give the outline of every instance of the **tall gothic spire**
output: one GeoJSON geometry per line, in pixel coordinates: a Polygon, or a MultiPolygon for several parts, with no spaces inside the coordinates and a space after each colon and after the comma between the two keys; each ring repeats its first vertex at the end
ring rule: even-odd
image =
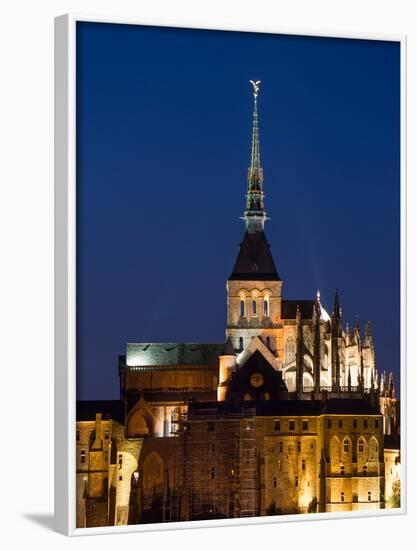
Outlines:
{"type": "Polygon", "coordinates": [[[304,360],[304,343],[302,323],[301,312],[299,305],[297,303],[296,318],[297,333],[296,350],[296,390],[297,396],[300,400],[303,390],[303,382],[304,360]]]}
{"type": "Polygon", "coordinates": [[[250,81],[253,87],[254,104],[253,117],[251,156],[251,163],[248,172],[248,184],[246,196],[246,207],[243,218],[245,220],[246,228],[249,233],[254,233],[257,231],[263,231],[266,218],[264,207],[263,178],[263,171],[260,162],[259,127],[258,119],[257,100],[259,93],[261,81],[250,81]]]}
{"type": "MultiPolygon", "coordinates": [[[[319,303],[314,303],[313,308],[313,333],[314,337],[313,352],[313,370],[314,386],[314,390],[317,394],[320,390],[321,360],[321,350],[320,327],[320,314],[319,303]]],[[[319,301],[319,295],[318,298],[319,301]]]]}

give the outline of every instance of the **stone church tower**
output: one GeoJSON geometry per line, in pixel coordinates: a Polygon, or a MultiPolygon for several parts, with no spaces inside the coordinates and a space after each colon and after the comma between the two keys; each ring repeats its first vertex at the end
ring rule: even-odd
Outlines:
{"type": "Polygon", "coordinates": [[[282,282],[277,271],[264,230],[264,225],[267,218],[264,206],[263,175],[260,158],[259,129],[257,103],[260,81],[252,82],[253,88],[254,102],[251,159],[247,181],[246,207],[243,217],[245,224],[245,232],[232,273],[227,282],[227,324],[226,335],[231,341],[236,351],[242,351],[251,341],[254,337],[259,336],[274,354],[278,357],[280,348],[282,344],[279,337],[279,329],[281,325],[281,296],[282,282]]]}
{"type": "MultiPolygon", "coordinates": [[[[260,158],[258,103],[260,81],[252,81],[254,98],[251,155],[247,181],[246,206],[243,216],[245,230],[232,273],[227,282],[227,318],[226,337],[237,356],[236,363],[241,364],[247,357],[247,347],[253,354],[255,347],[267,357],[271,365],[282,373],[289,392],[293,392],[301,398],[304,394],[313,392],[318,395],[322,389],[335,394],[345,394],[379,391],[378,377],[375,365],[375,354],[370,325],[366,324],[364,338],[362,339],[358,321],[352,333],[347,324],[344,330],[338,292],[336,291],[331,316],[327,313],[321,302],[319,292],[314,300],[288,300],[283,298],[282,291],[283,282],[278,273],[265,232],[266,215],[264,201],[264,181],[260,158]]],[[[222,384],[226,379],[221,375],[222,384]]]]}

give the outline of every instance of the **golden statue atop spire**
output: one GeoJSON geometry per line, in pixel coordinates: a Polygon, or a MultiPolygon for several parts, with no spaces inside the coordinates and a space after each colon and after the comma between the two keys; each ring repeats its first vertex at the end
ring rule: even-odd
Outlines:
{"type": "Polygon", "coordinates": [[[255,101],[259,93],[261,81],[259,80],[256,81],[250,80],[250,84],[251,83],[253,87],[253,90],[255,101]]]}

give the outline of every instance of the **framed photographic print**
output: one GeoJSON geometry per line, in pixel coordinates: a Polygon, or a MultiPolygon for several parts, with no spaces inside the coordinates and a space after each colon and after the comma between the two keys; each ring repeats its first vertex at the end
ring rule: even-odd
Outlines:
{"type": "Polygon", "coordinates": [[[405,37],[321,35],[310,31],[236,28],[190,28],[176,24],[66,15],[56,19],[55,315],[56,413],[56,530],[70,535],[405,513],[405,435],[401,425],[405,394],[405,233],[405,37]]]}

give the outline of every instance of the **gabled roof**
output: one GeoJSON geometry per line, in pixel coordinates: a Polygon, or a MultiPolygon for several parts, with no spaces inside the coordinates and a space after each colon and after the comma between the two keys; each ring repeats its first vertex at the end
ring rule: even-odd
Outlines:
{"type": "Polygon", "coordinates": [[[246,231],[242,242],[240,248],[232,273],[228,280],[281,280],[278,274],[264,231],[255,231],[253,234],[246,231]]]}

